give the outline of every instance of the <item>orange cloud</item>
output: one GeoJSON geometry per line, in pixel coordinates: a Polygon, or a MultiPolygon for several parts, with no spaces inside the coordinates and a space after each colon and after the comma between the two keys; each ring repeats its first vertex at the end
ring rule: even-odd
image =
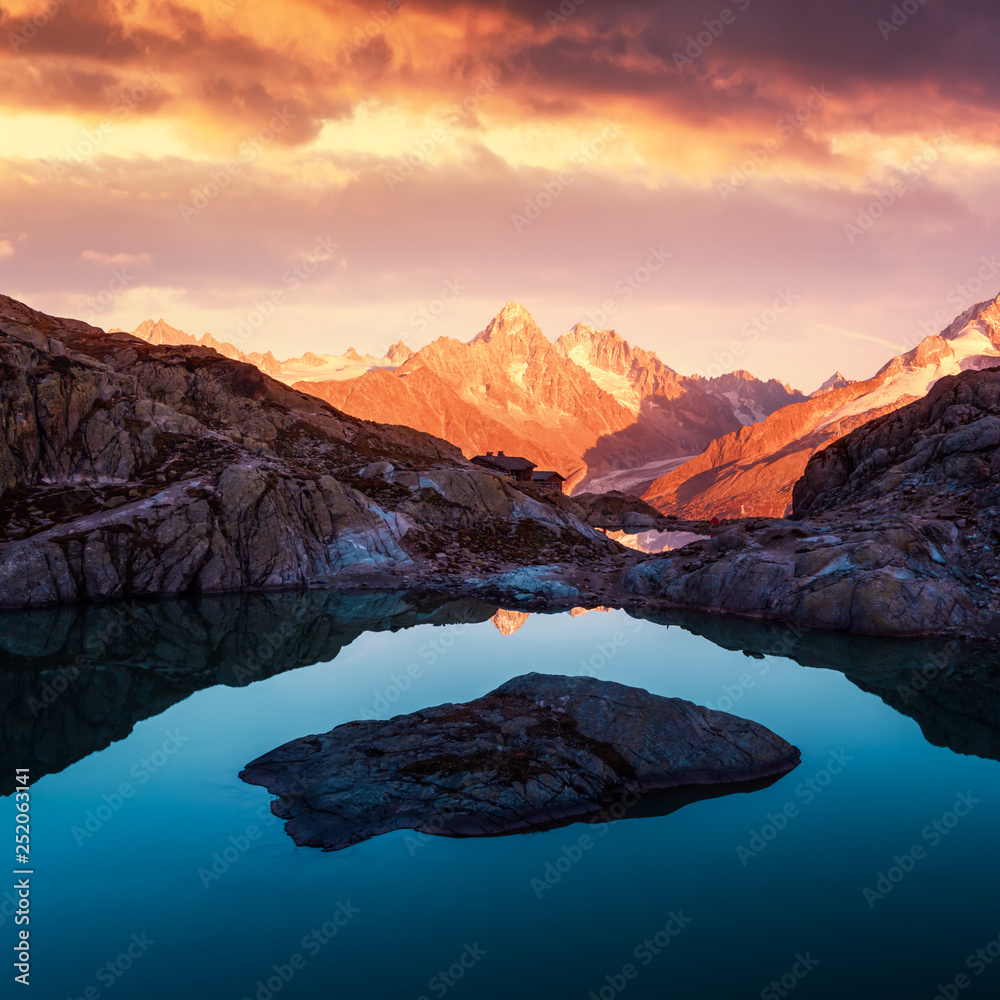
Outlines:
{"type": "MultiPolygon", "coordinates": [[[[513,0],[485,5],[447,0],[289,0],[94,0],[49,4],[44,15],[34,0],[8,0],[0,14],[0,125],[6,140],[0,175],[5,226],[27,235],[19,243],[0,236],[5,275],[20,291],[50,295],[68,311],[106,291],[100,268],[143,269],[107,308],[162,302],[200,318],[238,313],[322,235],[342,243],[345,258],[302,291],[317,316],[332,302],[375,330],[380,309],[400,309],[403,319],[451,278],[467,281],[477,302],[546,298],[575,318],[655,245],[670,243],[677,283],[653,294],[637,322],[655,334],[702,311],[725,324],[790,283],[827,282],[809,301],[832,315],[841,299],[859,302],[857,315],[826,319],[827,328],[860,329],[860,316],[877,325],[888,287],[915,303],[962,280],[962,252],[986,253],[991,223],[999,213],[1000,69],[990,49],[1000,15],[986,0],[967,0],[960,13],[930,4],[885,38],[868,0],[819,5],[793,0],[730,0],[735,16],[719,28],[720,0],[590,0],[553,19],[559,0],[513,0]],[[871,232],[852,244],[842,228],[901,176],[906,192],[871,232]],[[943,128],[948,144],[911,179],[907,171],[943,128]],[[518,234],[510,218],[547,198],[552,206],[518,234]],[[621,123],[615,137],[590,156],[607,121],[621,123]]],[[[695,353],[708,334],[683,332],[695,353]]],[[[815,344],[830,333],[805,324],[815,344]]]]}

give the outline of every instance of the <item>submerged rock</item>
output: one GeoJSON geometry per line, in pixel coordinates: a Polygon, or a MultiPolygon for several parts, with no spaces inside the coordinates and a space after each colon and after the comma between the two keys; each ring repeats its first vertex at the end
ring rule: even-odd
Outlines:
{"type": "Polygon", "coordinates": [[[398,828],[448,836],[499,835],[535,829],[595,814],[625,792],[643,793],[694,786],[718,786],[783,775],[799,763],[799,750],[757,723],[609,681],[532,673],[512,679],[485,696],[465,704],[446,704],[384,721],[350,722],[323,734],[296,739],[252,761],[240,775],[247,783],[263,785],[279,798],[271,806],[297,844],[336,850],[398,828]]]}

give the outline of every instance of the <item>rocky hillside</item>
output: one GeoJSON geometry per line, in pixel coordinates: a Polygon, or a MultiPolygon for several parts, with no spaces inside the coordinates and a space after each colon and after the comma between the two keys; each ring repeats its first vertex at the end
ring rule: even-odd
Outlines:
{"type": "Polygon", "coordinates": [[[791,507],[792,489],[813,454],[862,425],[922,397],[943,377],[995,365],[1000,357],[1000,304],[994,299],[969,308],[939,335],[927,337],[916,348],[891,360],[871,379],[852,383],[835,376],[808,400],[783,407],[762,421],[712,442],[702,453],[658,479],[642,493],[646,500],[661,511],[691,517],[783,516],[791,507]]]}
{"type": "Polygon", "coordinates": [[[428,585],[475,573],[475,583],[521,599],[576,595],[579,590],[551,576],[587,575],[584,565],[625,550],[585,525],[574,512],[516,490],[511,482],[468,464],[453,445],[419,431],[358,420],[207,347],[155,345],[124,333],[107,333],[77,321],[52,318],[0,296],[0,422],[0,606],[21,607],[138,596],[387,583],[397,586],[428,585]]]}
{"type": "Polygon", "coordinates": [[[1000,366],[940,380],[926,397],[862,427],[813,456],[793,491],[793,518],[800,519],[851,506],[866,508],[883,504],[890,496],[895,509],[915,514],[949,505],[967,533],[977,529],[968,522],[991,516],[991,512],[1000,507],[1000,366]]]}
{"type": "Polygon", "coordinates": [[[626,570],[625,587],[635,593],[667,601],[678,606],[782,620],[804,625],[882,635],[961,634],[1000,635],[1000,577],[996,558],[1000,537],[1000,367],[940,378],[926,397],[864,425],[813,457],[794,490],[794,521],[753,518],[725,523],[714,537],[626,570]]]}
{"type": "Polygon", "coordinates": [[[371,371],[356,379],[325,382],[314,380],[296,386],[368,420],[399,420],[403,414],[409,424],[452,440],[468,457],[491,449],[526,455],[539,465],[563,473],[574,487],[608,471],[633,468],[693,454],[716,438],[803,396],[775,382],[763,383],[744,373],[712,380],[680,376],[651,353],[633,347],[613,330],[598,331],[581,323],[551,344],[521,305],[510,302],[469,344],[449,338],[437,339],[395,370],[371,371]]]}

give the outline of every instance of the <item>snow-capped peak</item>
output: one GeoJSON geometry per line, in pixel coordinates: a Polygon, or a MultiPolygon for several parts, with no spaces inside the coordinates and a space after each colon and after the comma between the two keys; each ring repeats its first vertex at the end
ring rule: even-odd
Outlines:
{"type": "Polygon", "coordinates": [[[514,336],[526,330],[537,330],[537,326],[529,313],[520,303],[509,300],[483,331],[473,338],[473,342],[480,341],[488,342],[495,336],[514,336]]]}
{"type": "Polygon", "coordinates": [[[838,370],[821,384],[819,388],[812,393],[812,396],[817,396],[832,389],[840,388],[852,384],[854,380],[850,380],[838,370]]]}

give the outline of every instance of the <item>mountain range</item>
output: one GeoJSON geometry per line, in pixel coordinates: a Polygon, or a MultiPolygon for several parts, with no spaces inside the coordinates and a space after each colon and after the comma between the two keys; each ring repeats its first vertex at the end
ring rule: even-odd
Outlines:
{"type": "Polygon", "coordinates": [[[379,359],[350,349],[343,355],[307,355],[279,362],[271,352],[249,354],[206,333],[200,340],[163,322],[145,321],[131,333],[151,344],[194,344],[212,348],[227,357],[251,363],[271,376],[359,418],[412,427],[451,441],[468,457],[491,450],[521,455],[568,478],[567,490],[586,484],[593,490],[647,484],[676,463],[701,452],[711,441],[762,419],[779,408],[807,397],[775,380],[761,381],[743,370],[712,379],[678,374],[652,353],[631,345],[616,332],[579,324],[553,343],[547,339],[523,307],[511,301],[469,343],[443,336],[415,353],[398,341],[379,359]]]}
{"type": "Polygon", "coordinates": [[[509,301],[484,330],[467,342],[445,336],[414,352],[399,340],[380,358],[350,348],[342,355],[307,354],[279,362],[272,352],[247,353],[206,333],[200,340],[161,321],[146,320],[132,334],[154,345],[196,344],[251,364],[287,385],[321,399],[354,417],[413,428],[450,441],[468,457],[491,450],[522,455],[567,477],[566,491],[623,491],[639,495],[663,513],[693,518],[784,515],[790,508],[792,488],[811,455],[860,426],[925,395],[942,376],[992,366],[1000,355],[1000,306],[994,299],[971,306],[942,331],[893,358],[871,378],[853,382],[837,371],[809,396],[775,380],[763,381],[743,370],[712,378],[680,375],[653,353],[632,345],[614,330],[598,330],[581,322],[552,343],[520,304],[509,301]]]}
{"type": "MultiPolygon", "coordinates": [[[[155,321],[147,319],[130,333],[153,346],[201,346],[210,348],[230,359],[252,364],[265,373],[289,386],[302,379],[350,379],[374,368],[398,366],[414,353],[400,341],[392,345],[383,357],[377,358],[369,354],[359,354],[352,346],[342,355],[319,355],[308,351],[300,357],[279,361],[271,351],[246,353],[230,342],[219,340],[207,332],[199,338],[171,326],[162,319],[155,321]]],[[[109,333],[127,332],[113,328],[109,333]]]]}
{"type": "MultiPolygon", "coordinates": [[[[644,606],[719,612],[874,635],[1000,635],[1000,595],[995,552],[1000,535],[1000,357],[1000,306],[986,302],[886,366],[876,377],[791,404],[735,435],[744,444],[779,419],[794,432],[785,452],[801,458],[802,430],[788,414],[808,412],[817,437],[857,419],[862,425],[811,456],[793,489],[791,516],[691,519],[659,513],[636,496],[613,492],[573,494],[517,483],[469,462],[453,444],[416,429],[361,420],[204,345],[161,345],[47,315],[0,295],[0,608],[29,608],[145,597],[312,588],[412,589],[469,595],[523,612],[550,607],[644,606]],[[627,528],[687,534],[688,544],[652,554],[621,545],[608,535],[627,528]]],[[[460,360],[465,349],[517,356],[500,320],[469,345],[451,342],[460,360]]],[[[746,469],[709,465],[706,489],[724,489],[746,469]]],[[[524,322],[520,329],[546,357],[563,355],[524,322]]],[[[773,450],[762,448],[759,464],[781,488],[773,450]]],[[[575,361],[565,371],[583,388],[594,379],[575,361]]],[[[722,454],[723,439],[704,452],[722,454]]],[[[501,632],[518,625],[505,617],[501,632]]]]}
{"type": "Polygon", "coordinates": [[[779,409],[760,422],[714,440],[701,454],[665,474],[642,493],[644,499],[662,512],[694,517],[782,516],[790,510],[793,486],[805,470],[809,457],[858,427],[925,396],[942,377],[1000,365],[1000,305],[995,298],[971,306],[939,334],[926,337],[914,349],[893,358],[870,379],[854,382],[834,377],[829,387],[808,399],[779,409]]]}

